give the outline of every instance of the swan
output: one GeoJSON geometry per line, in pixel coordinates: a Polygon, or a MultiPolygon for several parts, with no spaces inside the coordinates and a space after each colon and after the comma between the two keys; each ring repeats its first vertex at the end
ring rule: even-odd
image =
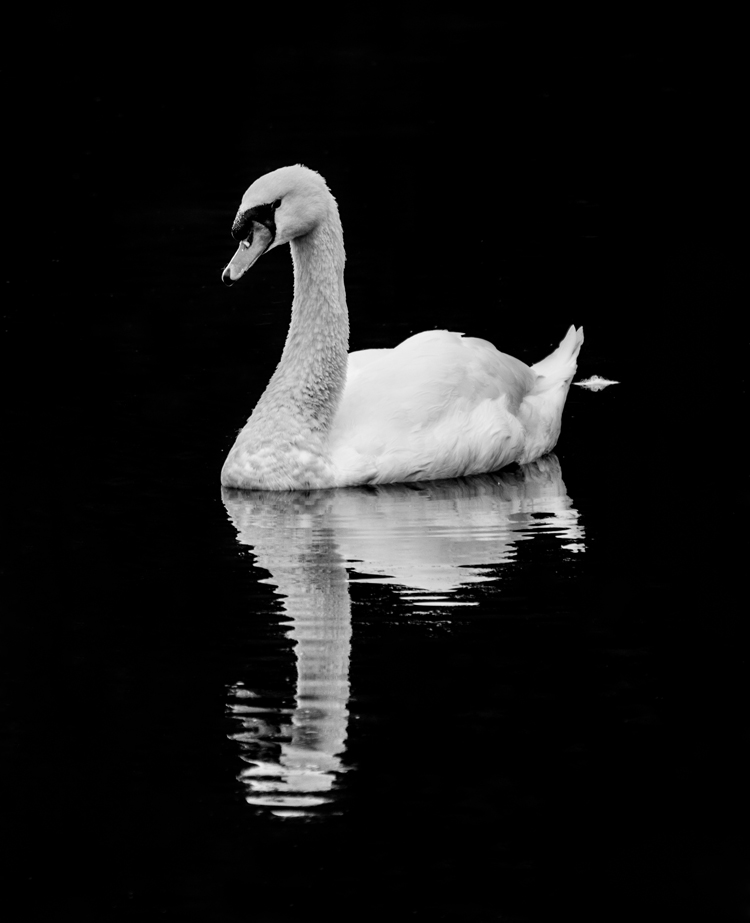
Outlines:
{"type": "Polygon", "coordinates": [[[224,487],[254,490],[314,489],[449,478],[491,472],[513,463],[525,464],[540,458],[555,446],[561,429],[561,416],[584,333],[572,325],[554,353],[531,367],[482,340],[443,330],[430,330],[413,335],[393,349],[368,349],[348,354],[349,323],[344,284],[345,251],[338,206],[322,175],[300,164],[277,169],[257,179],[244,193],[231,233],[240,244],[221,276],[231,286],[267,251],[290,242],[294,269],[294,293],[291,322],[279,365],[224,462],[220,480],[224,487]]]}

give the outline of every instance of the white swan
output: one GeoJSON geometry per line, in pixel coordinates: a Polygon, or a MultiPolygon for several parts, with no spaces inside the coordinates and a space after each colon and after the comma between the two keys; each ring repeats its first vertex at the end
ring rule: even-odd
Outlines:
{"type": "Polygon", "coordinates": [[[572,326],[556,351],[532,367],[495,349],[489,342],[438,329],[415,334],[393,349],[368,349],[347,355],[349,326],[343,276],[345,259],[342,229],[336,202],[320,174],[298,164],[278,169],[256,180],[244,194],[231,234],[241,243],[221,278],[230,285],[244,274],[264,252],[290,241],[294,267],[294,295],[291,323],[280,363],[246,424],[239,433],[222,469],[221,482],[226,487],[273,490],[323,488],[455,477],[493,471],[511,463],[527,464],[552,450],[559,436],[563,408],[584,334],[572,326]]]}

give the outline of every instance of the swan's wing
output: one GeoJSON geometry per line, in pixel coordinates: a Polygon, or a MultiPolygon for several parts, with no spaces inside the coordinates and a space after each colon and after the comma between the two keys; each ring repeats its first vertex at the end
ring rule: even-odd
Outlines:
{"type": "Polygon", "coordinates": [[[414,425],[426,425],[444,413],[469,408],[486,399],[495,400],[505,395],[509,411],[515,413],[523,399],[533,387],[537,376],[525,363],[499,351],[488,341],[446,331],[435,330],[421,333],[411,337],[392,349],[373,349],[350,353],[347,381],[341,407],[344,412],[350,405],[357,414],[364,408],[390,419],[395,414],[414,425]]]}
{"type": "Polygon", "coordinates": [[[366,455],[402,450],[407,446],[416,451],[419,441],[446,427],[448,420],[458,433],[470,425],[473,416],[480,408],[483,418],[495,405],[505,413],[516,414],[523,398],[534,386],[537,377],[522,361],[498,352],[490,342],[445,331],[428,331],[411,337],[392,350],[369,350],[350,355],[350,369],[342,401],[331,432],[331,447],[345,447],[366,455]]]}
{"type": "Polygon", "coordinates": [[[508,411],[516,414],[521,403],[536,383],[537,375],[522,361],[499,351],[489,342],[480,338],[461,337],[460,342],[471,356],[470,365],[466,367],[466,375],[477,384],[476,396],[481,399],[488,397],[498,398],[504,395],[508,411]],[[486,381],[486,385],[480,384],[479,379],[486,381]]]}

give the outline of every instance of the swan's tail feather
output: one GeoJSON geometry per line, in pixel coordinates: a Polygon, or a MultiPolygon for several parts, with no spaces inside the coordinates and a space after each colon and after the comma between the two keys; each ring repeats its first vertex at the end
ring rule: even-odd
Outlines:
{"type": "Polygon", "coordinates": [[[525,451],[519,463],[523,464],[535,460],[553,449],[560,434],[562,415],[570,384],[576,371],[576,360],[583,341],[583,329],[571,326],[557,349],[544,359],[532,366],[531,370],[537,377],[534,385],[524,402],[528,415],[526,425],[527,433],[525,451]]]}
{"type": "Polygon", "coordinates": [[[577,365],[577,357],[584,339],[583,328],[571,326],[566,335],[556,350],[544,359],[530,367],[537,376],[543,377],[544,381],[538,382],[536,390],[545,390],[557,384],[568,383],[573,379],[577,365]]]}

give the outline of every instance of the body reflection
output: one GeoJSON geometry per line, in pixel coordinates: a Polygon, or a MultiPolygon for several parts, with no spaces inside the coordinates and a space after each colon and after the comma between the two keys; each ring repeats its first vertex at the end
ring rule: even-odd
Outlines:
{"type": "Polygon", "coordinates": [[[583,551],[583,532],[563,482],[558,460],[553,454],[527,466],[503,472],[451,480],[332,490],[281,492],[223,490],[223,498],[241,543],[252,547],[257,564],[272,575],[265,581],[276,586],[291,624],[288,634],[295,643],[297,677],[294,709],[277,707],[240,683],[232,687],[230,710],[243,729],[232,736],[240,743],[247,767],[241,774],[247,801],[281,815],[306,815],[334,799],[337,776],[346,769],[343,756],[347,734],[351,632],[350,580],[391,583],[407,605],[475,605],[471,599],[455,599],[455,590],[497,577],[497,566],[513,561],[516,543],[542,531],[556,535],[563,550],[583,551]]]}

